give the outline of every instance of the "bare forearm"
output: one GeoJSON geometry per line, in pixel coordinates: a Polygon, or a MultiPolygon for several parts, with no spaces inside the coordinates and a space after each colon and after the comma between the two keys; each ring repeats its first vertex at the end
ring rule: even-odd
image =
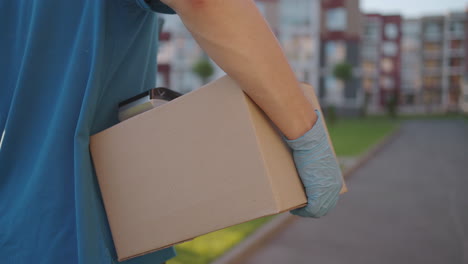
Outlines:
{"type": "Polygon", "coordinates": [[[235,80],[250,97],[259,105],[289,140],[298,138],[311,128],[317,119],[314,108],[305,97],[293,72],[278,42],[252,0],[162,0],[167,4],[175,9],[188,29],[199,44],[218,65],[235,80]]]}

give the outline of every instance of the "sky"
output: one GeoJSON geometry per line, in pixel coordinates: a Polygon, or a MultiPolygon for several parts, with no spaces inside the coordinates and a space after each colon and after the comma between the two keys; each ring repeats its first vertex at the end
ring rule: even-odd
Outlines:
{"type": "Polygon", "coordinates": [[[468,0],[361,0],[361,8],[365,13],[377,12],[385,14],[399,13],[406,17],[410,17],[413,18],[423,16],[423,15],[444,14],[449,11],[464,11],[468,6],[468,0]]]}

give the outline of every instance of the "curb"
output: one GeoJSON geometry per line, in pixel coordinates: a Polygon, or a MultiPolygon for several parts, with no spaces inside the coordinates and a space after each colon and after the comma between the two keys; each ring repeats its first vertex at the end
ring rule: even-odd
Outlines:
{"type": "MultiPolygon", "coordinates": [[[[230,250],[211,263],[214,264],[230,264],[241,263],[275,235],[288,227],[292,223],[299,218],[287,212],[280,214],[257,230],[243,241],[235,246],[230,250]]],[[[401,135],[401,124],[394,131],[379,142],[359,158],[357,162],[343,173],[344,178],[349,179],[351,175],[369,161],[373,157],[384,149],[388,145],[401,135]]]]}
{"type": "Polygon", "coordinates": [[[347,169],[346,170],[343,174],[344,178],[349,178],[354,172],[360,168],[365,164],[372,158],[377,154],[382,151],[385,147],[391,143],[397,138],[401,135],[401,123],[394,131],[368,150],[368,151],[359,157],[358,161],[352,166],[347,169]]]}
{"type": "Polygon", "coordinates": [[[280,214],[264,225],[257,230],[243,241],[235,246],[230,250],[214,261],[212,264],[223,264],[240,263],[252,254],[275,235],[279,231],[284,229],[295,220],[295,216],[292,215],[287,212],[280,214]]]}

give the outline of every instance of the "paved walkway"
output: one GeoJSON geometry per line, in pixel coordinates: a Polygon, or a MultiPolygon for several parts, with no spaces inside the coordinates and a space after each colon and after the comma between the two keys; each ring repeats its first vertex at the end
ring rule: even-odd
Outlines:
{"type": "Polygon", "coordinates": [[[399,137],[348,179],[349,192],[343,196],[337,208],[325,218],[318,220],[300,218],[255,253],[245,264],[273,264],[277,263],[308,264],[314,263],[323,264],[383,264],[387,263],[436,264],[446,263],[453,264],[468,264],[468,123],[461,120],[451,121],[413,121],[404,124],[399,137]]]}

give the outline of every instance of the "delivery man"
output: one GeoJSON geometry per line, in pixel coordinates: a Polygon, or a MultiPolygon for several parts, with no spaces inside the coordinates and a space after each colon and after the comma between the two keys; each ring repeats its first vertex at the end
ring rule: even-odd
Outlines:
{"type": "MultiPolygon", "coordinates": [[[[85,0],[73,1],[51,0],[0,1],[0,132],[4,131],[0,149],[0,263],[74,263],[93,264],[116,263],[116,257],[89,152],[89,136],[117,123],[117,106],[119,102],[154,86],[158,40],[157,12],[178,14],[199,44],[219,66],[228,73],[265,112],[280,129],[293,152],[297,168],[305,187],[309,204],[292,212],[297,215],[313,217],[323,216],[335,206],[341,186],[340,170],[326,139],[324,129],[317,120],[321,118],[305,97],[277,41],[252,0],[85,0]]],[[[130,260],[127,263],[161,263],[174,256],[174,250],[170,248],[130,260]]]]}

